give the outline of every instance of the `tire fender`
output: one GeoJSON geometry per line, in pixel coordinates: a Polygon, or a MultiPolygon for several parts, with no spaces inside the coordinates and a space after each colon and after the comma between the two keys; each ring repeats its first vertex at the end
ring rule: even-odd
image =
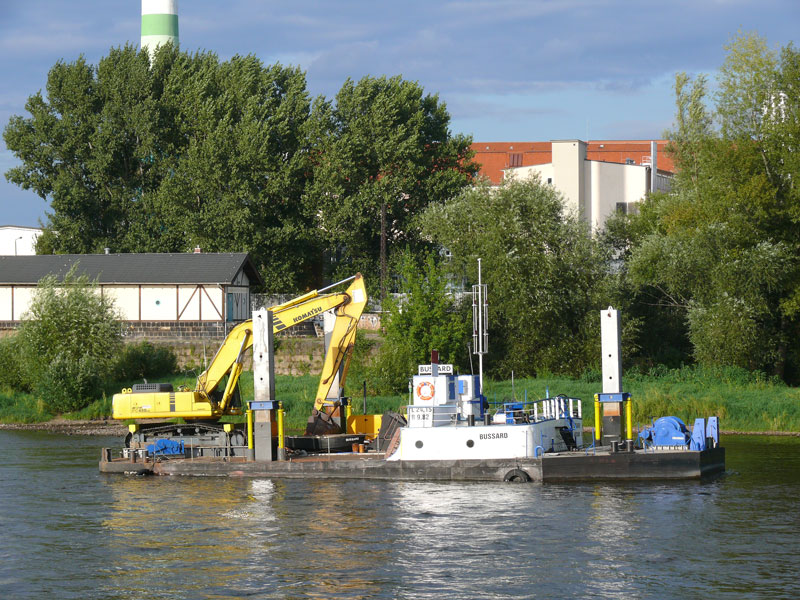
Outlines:
{"type": "Polygon", "coordinates": [[[505,474],[504,479],[505,482],[521,483],[530,482],[531,480],[530,476],[524,470],[518,469],[512,469],[505,474]]]}

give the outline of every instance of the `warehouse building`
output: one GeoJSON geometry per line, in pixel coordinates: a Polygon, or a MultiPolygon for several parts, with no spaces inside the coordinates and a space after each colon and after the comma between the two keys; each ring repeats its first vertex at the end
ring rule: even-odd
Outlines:
{"type": "Polygon", "coordinates": [[[264,284],[248,253],[197,253],[176,254],[131,254],[0,256],[0,329],[15,329],[28,308],[39,280],[50,273],[61,280],[75,264],[79,274],[85,274],[98,285],[98,293],[112,298],[121,315],[125,336],[132,338],[223,338],[232,325],[250,317],[251,286],[264,284]]]}

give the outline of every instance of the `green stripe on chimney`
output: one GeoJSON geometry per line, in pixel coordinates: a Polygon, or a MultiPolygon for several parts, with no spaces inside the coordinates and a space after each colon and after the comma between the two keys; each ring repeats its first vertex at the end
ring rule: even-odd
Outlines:
{"type": "Polygon", "coordinates": [[[142,16],[141,33],[142,37],[150,35],[163,35],[170,36],[178,38],[178,15],[172,14],[146,14],[142,16]]]}

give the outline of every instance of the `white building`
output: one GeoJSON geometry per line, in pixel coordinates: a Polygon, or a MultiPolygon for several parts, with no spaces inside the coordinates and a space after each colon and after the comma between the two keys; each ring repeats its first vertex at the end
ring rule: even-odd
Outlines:
{"type": "Polygon", "coordinates": [[[543,182],[552,184],[564,196],[568,209],[591,225],[594,230],[601,228],[608,217],[616,211],[634,212],[638,204],[651,190],[666,191],[670,189],[671,173],[659,171],[654,163],[657,153],[654,148],[651,153],[651,162],[642,164],[625,164],[590,160],[586,158],[587,143],[580,140],[557,140],[552,142],[552,162],[543,164],[504,169],[504,177],[525,178],[538,172],[543,182]]]}
{"type": "Polygon", "coordinates": [[[18,256],[35,254],[35,243],[42,230],[38,228],[21,226],[5,225],[0,227],[0,255],[18,256]]]}

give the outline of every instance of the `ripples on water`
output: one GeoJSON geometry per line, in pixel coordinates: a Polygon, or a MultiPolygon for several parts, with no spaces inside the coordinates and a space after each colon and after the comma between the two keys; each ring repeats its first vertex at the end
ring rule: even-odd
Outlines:
{"type": "Polygon", "coordinates": [[[575,598],[792,598],[800,595],[798,582],[800,519],[800,440],[785,438],[728,438],[728,475],[711,482],[550,485],[535,484],[270,480],[215,478],[144,478],[100,475],[96,470],[100,447],[117,444],[118,440],[0,431],[0,598],[575,598]]]}

